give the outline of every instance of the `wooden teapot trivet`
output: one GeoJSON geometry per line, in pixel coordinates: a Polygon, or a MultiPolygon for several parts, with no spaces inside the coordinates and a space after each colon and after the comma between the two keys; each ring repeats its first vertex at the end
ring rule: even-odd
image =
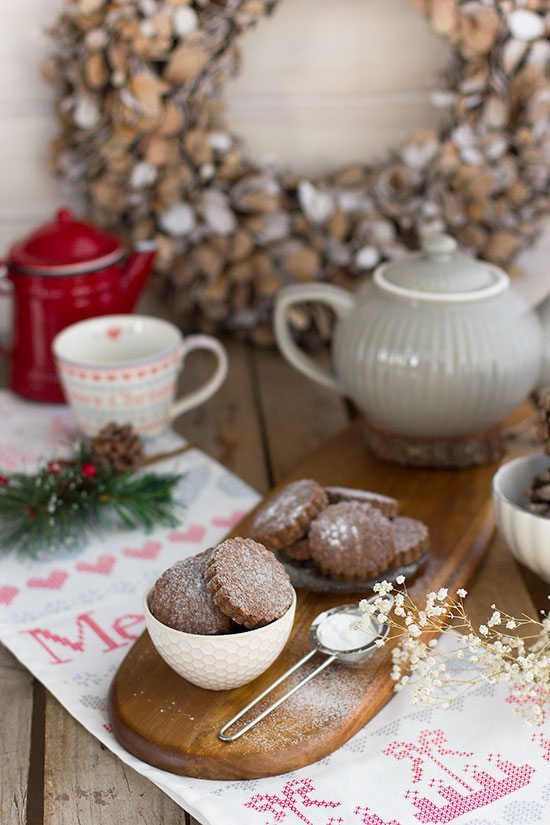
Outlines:
{"type": "Polygon", "coordinates": [[[499,461],[505,453],[505,441],[503,428],[498,426],[462,437],[448,438],[434,438],[406,436],[381,427],[365,419],[365,437],[367,445],[374,455],[380,459],[408,467],[461,469],[499,461]]]}
{"type": "MultiPolygon", "coordinates": [[[[253,730],[231,744],[222,742],[216,736],[220,727],[310,648],[308,633],[311,622],[318,613],[335,605],[357,601],[359,595],[299,593],[295,625],[288,645],[272,667],[252,683],[231,691],[209,691],[193,686],[171,670],[158,655],[146,632],[141,636],[122,663],[112,683],[109,699],[110,722],[117,740],[134,755],[155,766],[179,774],[211,779],[244,779],[274,775],[300,768],[333,752],[364,726],[391,699],[393,684],[389,678],[390,654],[388,647],[375,651],[365,665],[351,667],[335,664],[289,700],[253,730]]],[[[411,586],[411,593],[420,595],[444,585],[454,589],[467,585],[480,563],[493,531],[490,497],[491,478],[497,467],[489,465],[460,471],[405,469],[381,462],[366,452],[362,421],[356,422],[300,465],[286,481],[309,476],[322,483],[372,489],[400,499],[403,513],[424,520],[431,530],[432,550],[429,560],[411,586]]],[[[234,534],[246,535],[250,516],[234,530],[234,534]]]]}

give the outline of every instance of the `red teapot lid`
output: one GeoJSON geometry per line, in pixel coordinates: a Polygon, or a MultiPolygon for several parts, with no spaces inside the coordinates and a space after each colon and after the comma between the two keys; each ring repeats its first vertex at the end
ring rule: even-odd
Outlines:
{"type": "Polygon", "coordinates": [[[124,250],[116,237],[100,230],[89,223],[77,221],[70,210],[64,208],[58,212],[54,221],[40,227],[27,237],[13,245],[9,254],[9,264],[18,270],[29,274],[46,275],[69,275],[92,271],[114,263],[123,256],[124,250]]]}

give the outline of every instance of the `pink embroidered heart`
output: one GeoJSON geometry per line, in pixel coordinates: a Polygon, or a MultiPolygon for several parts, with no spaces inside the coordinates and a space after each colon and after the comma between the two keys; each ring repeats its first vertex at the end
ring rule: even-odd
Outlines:
{"type": "Polygon", "coordinates": [[[26,581],[27,586],[31,588],[54,589],[58,590],[62,588],[68,577],[68,573],[61,570],[52,570],[46,578],[32,578],[26,581]]]}
{"type": "Polygon", "coordinates": [[[116,562],[116,557],[109,555],[101,555],[95,563],[91,563],[83,561],[79,562],[74,566],[81,572],[90,573],[96,573],[106,575],[110,574],[116,562]]]}
{"type": "Polygon", "coordinates": [[[182,541],[194,543],[200,542],[206,534],[206,527],[192,523],[185,531],[174,531],[168,535],[169,540],[175,542],[182,541]]]}
{"type": "Polygon", "coordinates": [[[120,336],[122,331],[121,328],[117,328],[113,327],[106,330],[107,336],[113,340],[115,340],[120,336]]]}
{"type": "Polygon", "coordinates": [[[213,526],[223,528],[230,529],[234,526],[241,521],[245,514],[243,511],[235,511],[227,517],[217,517],[213,518],[211,522],[213,526]]]}
{"type": "Polygon", "coordinates": [[[147,559],[156,559],[162,546],[161,543],[153,541],[148,541],[140,548],[126,548],[122,550],[123,555],[134,558],[147,559]]]}
{"type": "Polygon", "coordinates": [[[6,586],[0,587],[0,605],[9,606],[19,591],[19,588],[12,586],[6,586]]]}

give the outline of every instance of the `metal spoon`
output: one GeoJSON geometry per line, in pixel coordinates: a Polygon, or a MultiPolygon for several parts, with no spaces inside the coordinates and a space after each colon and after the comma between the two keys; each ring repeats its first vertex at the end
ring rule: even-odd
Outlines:
{"type": "Polygon", "coordinates": [[[330,609],[319,614],[314,620],[311,625],[309,634],[313,649],[292,666],[255,698],[230,719],[218,732],[218,736],[222,741],[229,742],[235,741],[250,730],[336,660],[346,663],[357,663],[369,655],[375,644],[376,638],[388,636],[389,628],[386,624],[373,624],[373,634],[369,641],[359,647],[341,650],[328,647],[322,643],[320,636],[323,623],[331,616],[338,613],[342,613],[354,616],[358,619],[362,615],[357,604],[347,604],[330,609]],[[255,717],[232,734],[226,733],[233,725],[318,652],[326,655],[323,662],[309,674],[255,717]]]}

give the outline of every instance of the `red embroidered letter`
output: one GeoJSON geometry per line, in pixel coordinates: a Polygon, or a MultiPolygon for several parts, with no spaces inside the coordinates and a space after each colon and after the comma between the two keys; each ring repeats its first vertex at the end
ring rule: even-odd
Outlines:
{"type": "Polygon", "coordinates": [[[125,646],[128,642],[118,643],[105,632],[95,621],[91,616],[92,611],[79,615],[76,620],[77,630],[76,640],[73,641],[67,637],[58,634],[44,628],[36,628],[31,630],[21,631],[32,636],[47,652],[51,656],[53,664],[61,664],[71,662],[71,658],[60,658],[53,648],[54,645],[80,652],[85,650],[84,632],[87,627],[105,644],[103,652],[111,651],[125,646]]]}
{"type": "Polygon", "coordinates": [[[132,641],[138,638],[139,634],[129,633],[127,629],[143,622],[144,618],[143,614],[128,614],[117,618],[113,624],[113,628],[121,637],[132,641]]]}

